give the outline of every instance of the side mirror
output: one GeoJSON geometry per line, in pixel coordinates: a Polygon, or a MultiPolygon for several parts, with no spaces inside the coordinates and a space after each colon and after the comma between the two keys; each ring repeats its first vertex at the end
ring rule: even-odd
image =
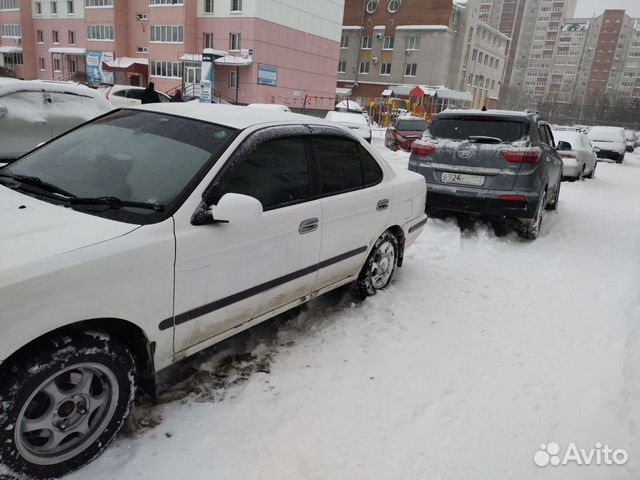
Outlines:
{"type": "Polygon", "coordinates": [[[8,114],[8,109],[5,105],[1,104],[0,105],[0,118],[3,118],[7,116],[8,114]]]}
{"type": "Polygon", "coordinates": [[[595,146],[593,147],[593,151],[594,153],[598,153],[602,150],[599,147],[595,146]]]}
{"type": "Polygon", "coordinates": [[[235,224],[248,223],[259,220],[263,213],[263,207],[259,200],[253,197],[245,195],[233,193],[227,193],[219,200],[218,204],[207,208],[204,205],[195,212],[191,220],[191,225],[204,225],[222,223],[233,223],[235,224]]]}
{"type": "Polygon", "coordinates": [[[565,141],[559,141],[557,146],[557,150],[560,151],[567,151],[572,150],[572,148],[571,144],[565,141]]]}

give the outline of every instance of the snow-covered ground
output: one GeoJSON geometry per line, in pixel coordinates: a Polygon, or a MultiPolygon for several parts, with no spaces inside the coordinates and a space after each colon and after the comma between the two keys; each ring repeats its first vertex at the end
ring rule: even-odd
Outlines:
{"type": "MultiPolygon", "coordinates": [[[[409,252],[390,289],[360,304],[345,289],[315,301],[294,318],[274,320],[222,345],[212,357],[201,357],[199,370],[186,381],[187,397],[176,387],[169,393],[179,399],[135,411],[137,430],[121,437],[98,460],[69,479],[330,479],[493,479],[631,479],[640,476],[640,155],[628,155],[624,165],[599,164],[595,180],[563,184],[558,211],[547,214],[541,237],[533,243],[520,240],[515,234],[499,237],[484,223],[462,233],[454,221],[430,220],[423,234],[409,252]],[[591,450],[597,442],[628,451],[627,465],[535,466],[532,457],[541,444],[553,441],[591,450]],[[222,360],[228,353],[252,352],[222,360]]],[[[385,151],[380,137],[373,142],[397,168],[406,168],[407,153],[385,151]]]]}

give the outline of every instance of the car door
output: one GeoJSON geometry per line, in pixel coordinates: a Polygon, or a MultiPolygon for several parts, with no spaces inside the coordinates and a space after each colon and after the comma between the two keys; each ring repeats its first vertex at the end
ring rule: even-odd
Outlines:
{"type": "Polygon", "coordinates": [[[0,158],[16,158],[35,148],[41,143],[50,140],[52,135],[51,129],[48,123],[44,109],[44,97],[41,91],[18,91],[0,97],[0,158]]]}
{"type": "Polygon", "coordinates": [[[320,136],[313,139],[314,152],[317,163],[322,210],[322,243],[317,285],[321,288],[341,281],[357,273],[366,259],[367,252],[388,224],[392,189],[384,179],[383,171],[372,155],[358,141],[345,137],[320,136]]]}
{"type": "Polygon", "coordinates": [[[549,188],[555,192],[560,185],[562,170],[562,161],[556,149],[554,138],[549,125],[544,122],[539,123],[540,146],[544,152],[543,158],[545,163],[544,167],[547,171],[547,175],[549,188]]]}
{"type": "MultiPolygon", "coordinates": [[[[176,221],[175,326],[174,349],[180,351],[227,331],[249,320],[309,295],[315,283],[321,238],[321,206],[313,191],[306,140],[303,135],[272,138],[268,129],[254,135],[240,146],[218,174],[206,196],[208,204],[217,204],[226,193],[237,193],[252,196],[262,203],[264,211],[259,219],[245,223],[224,223],[194,226],[184,220],[176,221]]],[[[283,134],[293,131],[292,128],[282,130],[283,134]]]]}

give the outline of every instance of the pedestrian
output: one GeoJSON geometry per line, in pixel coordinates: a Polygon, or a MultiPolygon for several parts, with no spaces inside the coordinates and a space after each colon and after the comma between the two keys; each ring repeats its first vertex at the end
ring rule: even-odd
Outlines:
{"type": "Polygon", "coordinates": [[[159,95],[155,89],[155,86],[153,82],[149,82],[148,86],[143,92],[141,96],[141,104],[154,103],[159,103],[160,101],[159,95]]]}
{"type": "Polygon", "coordinates": [[[175,93],[171,98],[171,102],[182,102],[184,101],[182,93],[183,92],[179,89],[177,89],[175,93]]]}
{"type": "Polygon", "coordinates": [[[481,110],[482,111],[487,111],[487,107],[485,106],[483,106],[481,110]]]}

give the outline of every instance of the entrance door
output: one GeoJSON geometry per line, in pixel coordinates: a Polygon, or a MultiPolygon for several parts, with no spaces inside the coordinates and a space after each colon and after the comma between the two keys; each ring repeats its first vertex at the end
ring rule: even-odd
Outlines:
{"type": "Polygon", "coordinates": [[[183,92],[185,96],[192,97],[196,97],[200,95],[201,66],[184,66],[184,76],[185,74],[184,85],[185,91],[183,92]]]}

